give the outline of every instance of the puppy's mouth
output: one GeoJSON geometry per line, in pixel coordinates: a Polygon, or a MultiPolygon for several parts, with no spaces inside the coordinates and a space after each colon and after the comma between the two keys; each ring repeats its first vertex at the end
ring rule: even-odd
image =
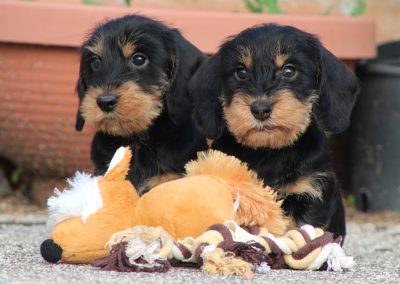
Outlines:
{"type": "Polygon", "coordinates": [[[252,128],[248,130],[248,132],[249,134],[253,132],[263,132],[280,131],[288,131],[289,129],[283,126],[271,125],[270,125],[267,123],[263,125],[258,125],[258,124],[252,128]]]}
{"type": "Polygon", "coordinates": [[[277,149],[292,145],[307,128],[311,120],[311,113],[313,101],[313,95],[305,102],[299,101],[293,93],[289,90],[282,90],[268,97],[255,98],[243,93],[237,93],[233,95],[230,105],[223,104],[224,114],[228,129],[239,143],[251,148],[261,148],[263,147],[277,149]],[[271,111],[267,118],[259,119],[260,115],[251,110],[251,105],[257,102],[264,102],[271,105],[271,111]]]}
{"type": "Polygon", "coordinates": [[[93,124],[97,130],[113,135],[124,136],[124,137],[136,134],[147,130],[153,123],[154,119],[160,115],[163,109],[163,98],[164,88],[160,87],[153,87],[151,92],[146,92],[133,81],[129,81],[118,87],[108,87],[104,88],[98,87],[89,87],[81,104],[80,109],[85,120],[93,124]]]}

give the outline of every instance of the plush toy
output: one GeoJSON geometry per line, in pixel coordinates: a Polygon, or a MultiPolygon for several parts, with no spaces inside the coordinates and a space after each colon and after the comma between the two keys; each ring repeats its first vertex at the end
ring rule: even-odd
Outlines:
{"type": "Polygon", "coordinates": [[[280,207],[281,203],[276,201],[276,194],[269,188],[265,188],[255,174],[237,159],[216,151],[201,153],[196,161],[189,162],[186,166],[187,175],[183,178],[161,184],[139,198],[133,185],[125,179],[129,169],[129,162],[132,156],[130,149],[122,147],[116,152],[104,177],[92,177],[87,174],[77,173],[73,179],[68,181],[70,188],[61,192],[55,189],[55,195],[48,200],[50,220],[55,226],[51,234],[51,240],[46,240],[41,247],[42,257],[51,262],[57,262],[60,258],[66,263],[87,263],[108,253],[104,246],[112,234],[136,225],[161,226],[176,239],[200,236],[210,225],[228,220],[235,220],[242,225],[258,225],[264,227],[274,234],[280,235],[285,232],[287,223],[280,207]]]}
{"type": "Polygon", "coordinates": [[[50,220],[54,227],[50,238],[41,244],[41,253],[44,259],[50,262],[62,261],[68,263],[90,263],[101,268],[122,271],[167,271],[171,261],[181,263],[195,263],[208,273],[219,273],[227,275],[243,275],[257,271],[264,271],[268,268],[319,269],[325,266],[335,271],[352,267],[352,259],[345,256],[337,240],[333,240],[332,235],[309,226],[293,231],[286,232],[287,221],[283,214],[280,201],[276,201],[276,194],[268,187],[264,187],[254,172],[250,171],[245,164],[235,158],[216,151],[211,151],[199,154],[198,159],[186,164],[186,177],[161,184],[139,198],[133,185],[126,179],[132,154],[129,148],[120,148],[114,156],[104,177],[93,177],[87,174],[77,173],[72,180],[68,180],[70,187],[62,192],[55,190],[55,195],[48,200],[50,220]]]}

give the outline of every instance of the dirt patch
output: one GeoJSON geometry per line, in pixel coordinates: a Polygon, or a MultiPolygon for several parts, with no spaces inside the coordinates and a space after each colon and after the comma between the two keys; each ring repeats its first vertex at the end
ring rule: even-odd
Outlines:
{"type": "Polygon", "coordinates": [[[15,194],[5,197],[0,198],[0,214],[15,215],[38,214],[46,214],[46,207],[34,204],[27,198],[16,192],[15,194]]]}
{"type": "Polygon", "coordinates": [[[347,220],[349,220],[360,223],[384,222],[400,223],[400,212],[389,211],[375,212],[364,212],[358,211],[353,207],[346,207],[346,216],[347,220]]]}

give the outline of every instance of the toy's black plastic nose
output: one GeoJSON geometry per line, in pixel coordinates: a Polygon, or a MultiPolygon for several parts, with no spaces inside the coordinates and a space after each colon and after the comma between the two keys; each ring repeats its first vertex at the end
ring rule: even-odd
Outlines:
{"type": "Polygon", "coordinates": [[[113,96],[115,95],[107,94],[102,95],[98,96],[96,100],[97,104],[102,111],[107,112],[111,112],[116,107],[117,103],[117,97],[113,96]]]}
{"type": "Polygon", "coordinates": [[[263,121],[267,119],[270,115],[272,111],[272,106],[270,103],[264,102],[255,102],[250,105],[250,109],[254,117],[259,120],[263,121]]]}
{"type": "Polygon", "coordinates": [[[57,263],[61,258],[62,252],[62,248],[51,239],[46,239],[48,240],[43,241],[40,247],[40,252],[44,260],[51,263],[57,263]]]}

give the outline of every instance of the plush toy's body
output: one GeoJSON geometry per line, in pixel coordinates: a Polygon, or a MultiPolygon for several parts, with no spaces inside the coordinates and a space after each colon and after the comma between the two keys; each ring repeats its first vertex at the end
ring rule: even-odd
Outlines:
{"type": "Polygon", "coordinates": [[[87,263],[94,261],[94,266],[122,271],[166,271],[169,267],[169,259],[204,264],[204,270],[211,273],[234,274],[239,275],[256,270],[262,270],[265,265],[277,266],[298,269],[318,269],[335,254],[338,265],[333,265],[334,270],[351,267],[353,261],[345,258],[337,241],[318,228],[307,236],[306,231],[290,232],[286,233],[287,221],[272,189],[265,187],[255,174],[237,159],[216,151],[200,153],[196,161],[189,162],[186,166],[187,175],[183,178],[161,184],[139,198],[134,187],[126,179],[132,154],[129,148],[120,148],[116,153],[104,177],[94,177],[77,173],[74,179],[69,180],[70,188],[60,193],[57,189],[48,202],[51,221],[55,224],[50,239],[42,242],[41,253],[44,259],[50,262],[87,263]],[[248,233],[240,227],[247,228],[248,233]]]}
{"type": "Polygon", "coordinates": [[[137,209],[133,219],[133,224],[152,226],[161,226],[168,232],[175,237],[179,239],[191,236],[198,236],[214,222],[220,223],[233,218],[233,202],[231,193],[225,189],[226,184],[208,176],[196,176],[184,178],[189,182],[182,187],[182,180],[176,180],[160,185],[156,188],[145,194],[137,205],[137,209]]]}

